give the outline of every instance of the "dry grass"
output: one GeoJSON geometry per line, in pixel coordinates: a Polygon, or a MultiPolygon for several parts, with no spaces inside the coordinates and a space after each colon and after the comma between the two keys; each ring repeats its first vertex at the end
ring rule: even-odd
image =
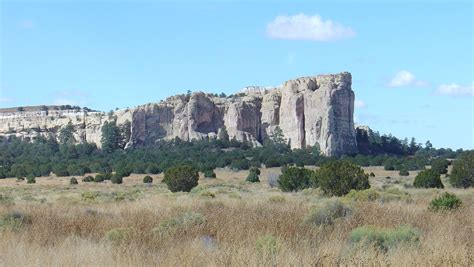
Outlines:
{"type": "Polygon", "coordinates": [[[307,190],[297,193],[283,193],[267,185],[267,176],[271,173],[278,173],[278,169],[263,170],[260,184],[244,183],[247,172],[216,171],[218,179],[201,179],[199,187],[189,193],[171,194],[160,182],[161,176],[154,176],[154,184],[150,187],[141,183],[142,176],[125,177],[123,185],[84,183],[74,186],[68,186],[69,178],[37,178],[37,184],[16,183],[14,179],[0,180],[0,216],[16,212],[25,215],[30,219],[19,227],[0,226],[0,266],[7,266],[181,266],[303,266],[324,265],[473,266],[474,234],[474,189],[463,190],[447,188],[449,192],[454,192],[464,201],[461,209],[454,212],[439,214],[427,211],[429,201],[444,190],[413,189],[404,187],[413,180],[414,173],[407,177],[399,177],[397,172],[387,172],[380,168],[370,168],[377,176],[370,181],[381,198],[377,201],[348,203],[349,199],[340,199],[353,206],[354,212],[351,216],[337,220],[334,225],[314,226],[303,222],[312,207],[330,201],[317,190],[307,190]],[[385,252],[369,247],[359,247],[351,245],[348,240],[351,231],[361,225],[373,225],[381,227],[394,227],[400,225],[409,225],[420,230],[420,242],[414,245],[406,244],[385,252]],[[179,220],[184,216],[196,216],[204,220],[179,220]],[[111,239],[113,233],[120,233],[111,239]]]}

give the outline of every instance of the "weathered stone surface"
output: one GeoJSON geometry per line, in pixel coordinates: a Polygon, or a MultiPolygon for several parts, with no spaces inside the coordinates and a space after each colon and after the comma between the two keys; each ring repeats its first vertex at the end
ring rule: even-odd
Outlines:
{"type": "Polygon", "coordinates": [[[39,136],[57,136],[59,129],[70,123],[74,126],[74,134],[78,142],[91,142],[100,145],[102,135],[101,130],[105,122],[115,120],[119,126],[130,125],[131,135],[126,147],[150,145],[160,140],[170,140],[177,137],[186,141],[195,139],[216,138],[218,133],[225,126],[230,137],[257,146],[270,136],[276,127],[280,127],[292,148],[300,148],[318,145],[324,154],[332,156],[357,152],[357,147],[353,120],[354,100],[354,93],[351,88],[351,74],[345,73],[305,77],[285,82],[282,86],[274,89],[268,88],[253,87],[231,97],[223,98],[201,92],[171,97],[158,103],[148,104],[131,109],[117,111],[112,114],[93,112],[65,110],[43,111],[28,109],[22,112],[16,112],[11,109],[0,109],[0,135],[7,136],[13,135],[30,141],[39,136]]]}

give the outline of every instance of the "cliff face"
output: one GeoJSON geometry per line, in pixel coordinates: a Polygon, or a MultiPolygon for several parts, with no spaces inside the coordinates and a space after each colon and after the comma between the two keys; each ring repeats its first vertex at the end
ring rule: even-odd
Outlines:
{"type": "Polygon", "coordinates": [[[74,126],[75,139],[79,142],[91,142],[100,145],[102,127],[106,121],[116,120],[119,126],[130,125],[131,135],[126,147],[149,145],[159,140],[169,140],[177,137],[186,141],[207,138],[216,138],[219,131],[225,127],[230,137],[257,146],[270,136],[277,126],[281,128],[285,137],[293,148],[318,145],[324,155],[333,156],[357,152],[357,147],[353,120],[354,94],[351,88],[351,74],[346,72],[338,74],[299,78],[285,82],[281,87],[270,90],[250,90],[230,98],[223,98],[199,92],[187,96],[183,95],[171,97],[158,103],[148,104],[131,109],[115,111],[112,115],[99,112],[71,111],[42,111],[0,112],[0,136],[14,135],[24,139],[31,140],[40,135],[46,136],[50,135],[57,136],[60,129],[70,123],[74,126]]]}

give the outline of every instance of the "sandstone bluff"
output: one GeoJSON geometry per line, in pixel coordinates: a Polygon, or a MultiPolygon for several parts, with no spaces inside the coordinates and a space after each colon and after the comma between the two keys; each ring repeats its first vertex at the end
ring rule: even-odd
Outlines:
{"type": "Polygon", "coordinates": [[[183,140],[210,138],[216,138],[224,126],[230,137],[241,141],[245,141],[257,146],[270,136],[276,127],[280,127],[292,148],[319,145],[322,153],[331,156],[357,152],[357,146],[353,120],[354,102],[354,93],[351,88],[352,78],[350,73],[344,72],[337,74],[328,74],[311,77],[305,77],[287,81],[276,89],[259,89],[255,87],[230,97],[219,97],[215,95],[196,92],[189,95],[177,95],[160,102],[148,104],[129,109],[116,111],[112,114],[76,109],[63,110],[50,108],[0,109],[0,136],[15,136],[27,140],[32,140],[38,136],[56,136],[61,128],[71,123],[74,128],[75,139],[79,142],[92,142],[100,146],[102,133],[101,129],[105,122],[115,120],[120,127],[130,127],[131,134],[126,147],[150,145],[159,140],[168,140],[178,137],[183,140]]]}

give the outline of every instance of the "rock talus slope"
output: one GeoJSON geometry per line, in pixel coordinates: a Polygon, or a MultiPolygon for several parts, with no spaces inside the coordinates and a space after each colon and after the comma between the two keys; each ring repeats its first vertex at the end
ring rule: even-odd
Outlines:
{"type": "Polygon", "coordinates": [[[219,97],[215,95],[198,92],[187,95],[174,96],[158,103],[147,104],[130,109],[116,111],[111,114],[100,112],[93,112],[66,110],[42,111],[0,111],[0,136],[16,136],[23,139],[32,140],[38,136],[57,136],[60,129],[69,124],[73,125],[76,142],[91,142],[100,145],[102,135],[101,130],[105,122],[114,121],[121,127],[130,127],[131,134],[126,147],[132,147],[150,145],[160,140],[170,140],[177,137],[186,141],[217,137],[219,131],[225,128],[230,137],[257,146],[263,144],[264,140],[270,137],[274,130],[279,126],[292,148],[303,148],[309,146],[319,146],[323,154],[331,156],[357,152],[357,147],[353,120],[354,104],[354,93],[351,87],[351,74],[347,72],[331,74],[300,78],[287,81],[279,88],[260,90],[251,90],[228,97],[219,97]]]}

